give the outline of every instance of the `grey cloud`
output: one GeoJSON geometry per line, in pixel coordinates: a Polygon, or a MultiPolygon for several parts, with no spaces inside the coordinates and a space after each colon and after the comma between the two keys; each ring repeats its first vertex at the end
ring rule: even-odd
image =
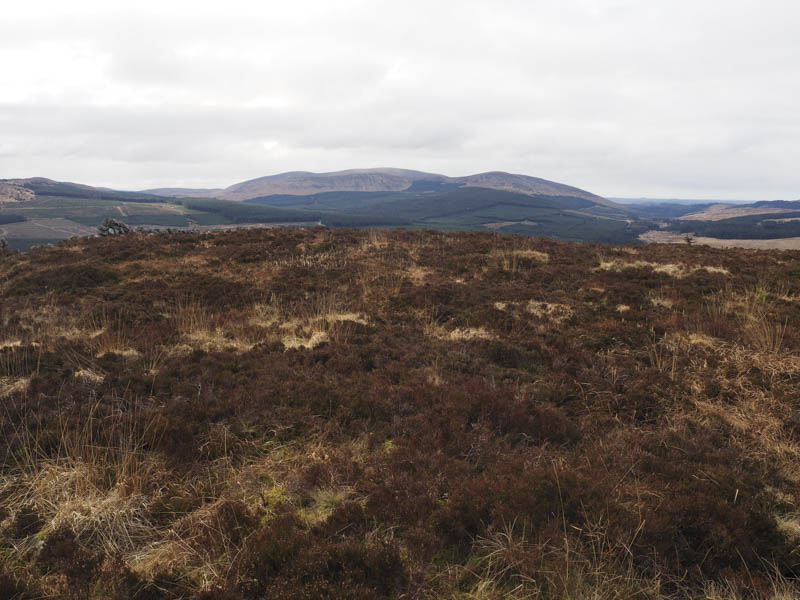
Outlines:
{"type": "Polygon", "coordinates": [[[800,143],[800,119],[794,105],[800,93],[799,5],[788,0],[732,0],[724,5],[708,0],[635,2],[631,0],[516,0],[422,3],[354,0],[337,3],[305,1],[253,11],[254,3],[233,2],[228,10],[210,11],[205,4],[181,15],[172,3],[161,10],[154,1],[116,11],[99,2],[77,1],[71,15],[15,17],[12,9],[0,25],[0,49],[35,48],[38,44],[83,44],[99,58],[91,74],[76,66],[67,84],[42,90],[24,77],[16,84],[25,100],[0,105],[0,171],[7,176],[37,174],[131,188],[168,185],[227,185],[239,179],[292,169],[326,170],[377,165],[415,168],[458,174],[499,168],[555,179],[605,194],[764,197],[800,197],[800,174],[793,163],[800,143]]]}

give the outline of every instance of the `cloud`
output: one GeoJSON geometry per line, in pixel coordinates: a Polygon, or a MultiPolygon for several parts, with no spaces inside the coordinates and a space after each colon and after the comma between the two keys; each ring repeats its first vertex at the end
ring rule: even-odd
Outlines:
{"type": "Polygon", "coordinates": [[[800,43],[794,33],[800,20],[800,6],[788,0],[732,0],[723,6],[709,0],[636,2],[628,0],[530,0],[410,2],[367,1],[267,3],[140,2],[135,5],[82,0],[66,4],[33,0],[6,8],[0,27],[0,61],[7,83],[0,90],[0,172],[7,177],[39,175],[128,188],[174,185],[225,186],[238,180],[286,170],[324,170],[382,165],[460,174],[499,169],[551,178],[607,195],[733,196],[745,198],[800,197],[800,176],[791,158],[800,144],[800,119],[794,106],[800,91],[800,43]]]}

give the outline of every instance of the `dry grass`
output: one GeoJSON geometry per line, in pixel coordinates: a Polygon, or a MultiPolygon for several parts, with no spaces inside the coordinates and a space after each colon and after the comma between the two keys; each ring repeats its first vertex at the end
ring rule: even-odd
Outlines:
{"type": "Polygon", "coordinates": [[[785,294],[780,290],[772,291],[761,284],[741,291],[728,286],[706,299],[706,310],[711,317],[732,317],[738,322],[742,337],[741,342],[748,347],[763,352],[779,353],[781,349],[789,320],[776,317],[778,303],[785,294]]]}
{"type": "Polygon", "coordinates": [[[312,349],[331,340],[340,340],[345,339],[352,325],[367,325],[369,321],[367,316],[360,312],[349,311],[338,295],[332,293],[316,296],[312,302],[295,308],[293,317],[283,317],[276,320],[281,321],[277,327],[285,334],[280,338],[286,349],[297,348],[312,349]]]}
{"type": "Polygon", "coordinates": [[[71,429],[65,421],[61,427],[62,435],[54,452],[45,449],[36,431],[17,429],[16,434],[22,445],[13,468],[0,483],[0,497],[4,498],[4,505],[12,514],[27,511],[37,515],[43,526],[20,543],[21,550],[35,546],[50,532],[67,525],[82,544],[109,554],[129,551],[154,538],[156,530],[148,515],[153,489],[165,475],[160,460],[144,450],[145,445],[159,433],[154,430],[135,432],[132,414],[97,418],[92,411],[81,430],[71,429]]]}
{"type": "Polygon", "coordinates": [[[530,262],[539,263],[545,263],[549,262],[549,255],[544,252],[528,249],[493,249],[489,251],[488,260],[489,268],[494,268],[503,271],[514,273],[530,270],[530,262]]]}
{"type": "Polygon", "coordinates": [[[568,304],[531,300],[526,303],[507,301],[500,301],[492,303],[495,309],[506,312],[522,309],[527,313],[532,315],[537,319],[546,321],[555,324],[559,324],[567,320],[573,316],[574,312],[572,308],[568,304]]]}
{"type": "Polygon", "coordinates": [[[30,379],[26,377],[0,377],[0,399],[5,398],[15,393],[25,393],[30,382],[30,379]]]}
{"type": "Polygon", "coordinates": [[[686,597],[664,591],[663,580],[658,576],[647,578],[637,574],[628,545],[613,546],[602,528],[582,532],[582,539],[575,540],[565,533],[562,540],[538,540],[531,538],[523,527],[514,522],[475,540],[471,559],[463,568],[447,574],[455,581],[472,581],[469,590],[454,592],[448,597],[466,600],[516,600],[546,598],[561,600],[620,600],[634,598],[653,600],[675,600],[686,597]],[[529,570],[532,559],[543,563],[540,570],[535,574],[529,570]],[[556,555],[563,556],[554,563],[548,562],[556,555]]]}
{"type": "Polygon", "coordinates": [[[649,301],[652,306],[661,308],[672,309],[678,304],[678,300],[670,295],[664,288],[663,288],[658,291],[650,290],[647,295],[649,301]]]}
{"type": "Polygon", "coordinates": [[[540,319],[544,319],[557,324],[569,319],[573,314],[573,310],[570,306],[565,304],[544,302],[530,300],[527,304],[526,311],[540,319]]]}
{"type": "Polygon", "coordinates": [[[726,275],[730,275],[729,271],[723,267],[706,265],[698,266],[689,266],[684,264],[674,263],[660,263],[640,260],[632,261],[625,261],[617,259],[606,259],[601,257],[599,261],[599,266],[595,270],[619,272],[629,269],[650,268],[656,273],[665,274],[671,277],[680,278],[686,277],[697,271],[703,270],[709,273],[714,273],[726,275]]]}
{"type": "Polygon", "coordinates": [[[450,329],[441,325],[435,320],[432,319],[424,324],[424,331],[427,336],[442,340],[455,341],[465,341],[482,339],[485,340],[496,339],[496,336],[482,327],[458,327],[450,329]]]}
{"type": "Polygon", "coordinates": [[[286,349],[313,349],[322,344],[327,343],[330,339],[326,333],[322,331],[313,331],[309,337],[287,336],[281,340],[286,349]]]}

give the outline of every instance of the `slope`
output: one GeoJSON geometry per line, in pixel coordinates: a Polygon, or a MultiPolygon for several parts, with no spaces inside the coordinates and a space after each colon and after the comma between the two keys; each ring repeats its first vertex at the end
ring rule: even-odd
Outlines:
{"type": "MultiPolygon", "coordinates": [[[[386,192],[421,191],[425,188],[436,189],[442,185],[462,187],[476,187],[534,195],[574,197],[586,199],[598,204],[618,208],[619,206],[585,190],[538,178],[501,172],[492,172],[462,177],[450,177],[438,174],[394,168],[377,168],[373,169],[356,169],[325,173],[316,173],[301,171],[283,173],[259,178],[235,184],[217,193],[218,198],[238,201],[276,195],[294,195],[305,196],[329,192],[386,192]]],[[[192,192],[192,190],[166,188],[156,191],[163,195],[192,192]]],[[[213,193],[207,190],[198,190],[199,196],[213,193]]]]}

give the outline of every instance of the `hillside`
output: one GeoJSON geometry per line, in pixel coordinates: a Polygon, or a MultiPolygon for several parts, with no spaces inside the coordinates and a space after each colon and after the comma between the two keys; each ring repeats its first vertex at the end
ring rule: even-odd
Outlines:
{"type": "Polygon", "coordinates": [[[298,228],[80,239],[20,254],[0,249],[0,595],[16,598],[349,598],[741,600],[797,598],[800,484],[800,252],[727,250],[663,245],[601,247],[536,238],[469,232],[339,230],[298,228]]]}
{"type": "Polygon", "coordinates": [[[410,225],[409,221],[383,217],[378,215],[364,217],[332,211],[301,210],[281,207],[244,205],[243,203],[205,198],[168,198],[142,192],[128,192],[55,181],[44,178],[0,180],[0,238],[5,238],[13,249],[24,250],[36,245],[53,243],[73,237],[92,236],[105,219],[118,219],[132,227],[150,230],[193,230],[198,231],[244,227],[304,226],[389,226],[410,225]]]}
{"type": "Polygon", "coordinates": [[[677,202],[648,202],[620,205],[574,187],[526,176],[495,172],[458,178],[401,169],[367,169],[327,173],[291,172],[244,182],[222,190],[161,189],[148,192],[126,192],[40,178],[0,180],[0,234],[15,249],[24,250],[38,244],[53,243],[71,237],[93,235],[98,225],[109,217],[139,228],[201,231],[247,227],[283,227],[287,226],[421,228],[449,231],[477,230],[548,237],[562,240],[607,243],[661,242],[684,243],[687,233],[704,245],[800,248],[800,202],[762,202],[732,205],[719,204],[689,205],[677,202]]]}
{"type": "MultiPolygon", "coordinates": [[[[499,172],[493,172],[463,177],[453,177],[404,169],[386,168],[382,169],[357,169],[327,173],[317,173],[298,171],[263,177],[235,184],[217,192],[214,197],[238,201],[261,197],[284,194],[303,196],[329,192],[395,192],[406,191],[421,184],[434,184],[501,190],[531,195],[576,197],[607,205],[614,204],[581,189],[533,177],[499,172]]],[[[177,191],[168,188],[150,191],[165,195],[174,195],[177,191]]],[[[205,196],[213,192],[208,190],[198,190],[199,194],[205,196]]],[[[179,192],[191,194],[192,190],[183,189],[179,192]]]]}
{"type": "Polygon", "coordinates": [[[449,184],[423,187],[418,181],[411,190],[398,192],[331,192],[302,196],[289,194],[268,196],[246,200],[245,204],[276,206],[308,211],[333,212],[365,218],[393,218],[409,227],[453,231],[474,229],[550,237],[566,240],[588,240],[609,243],[634,242],[638,235],[654,225],[644,220],[635,220],[624,210],[604,205],[584,197],[535,195],[504,190],[449,184]]]}
{"type": "Polygon", "coordinates": [[[167,228],[189,230],[310,225],[329,227],[399,227],[450,230],[478,229],[601,242],[630,242],[653,225],[633,220],[626,210],[582,190],[529,177],[495,173],[463,178],[453,178],[400,169],[350,170],[331,174],[287,173],[232,186],[225,195],[210,190],[155,190],[148,192],[124,192],[38,178],[0,181],[0,226],[0,233],[14,249],[24,250],[34,245],[56,242],[70,237],[92,235],[103,219],[112,218],[143,229],[167,228]],[[254,192],[279,189],[286,193],[250,197],[254,192]],[[211,198],[214,194],[234,199],[211,198]]]}
{"type": "Polygon", "coordinates": [[[712,245],[718,247],[785,248],[800,249],[800,201],[760,201],[751,203],[738,202],[734,203],[717,202],[693,205],[672,203],[630,204],[625,207],[633,215],[659,222],[660,228],[648,231],[640,235],[640,240],[670,243],[684,243],[688,234],[698,243],[712,245]]]}

